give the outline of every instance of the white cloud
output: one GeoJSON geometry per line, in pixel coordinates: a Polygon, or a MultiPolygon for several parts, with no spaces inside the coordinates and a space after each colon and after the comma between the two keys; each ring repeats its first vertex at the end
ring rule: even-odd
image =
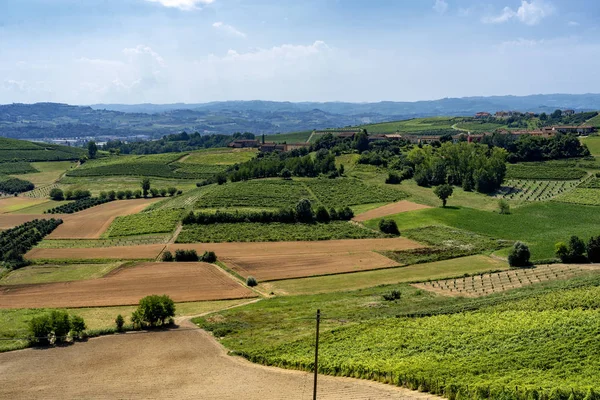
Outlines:
{"type": "Polygon", "coordinates": [[[509,20],[516,19],[527,25],[535,25],[540,24],[541,20],[551,15],[555,12],[555,8],[551,4],[547,3],[542,0],[532,0],[530,2],[523,0],[520,7],[516,11],[509,7],[505,7],[499,15],[484,17],[481,22],[495,24],[508,22],[509,20]]]}
{"type": "Polygon", "coordinates": [[[222,22],[216,22],[211,25],[215,28],[233,36],[241,37],[242,38],[246,38],[246,34],[240,31],[231,25],[225,24],[222,22]]]}
{"type": "Polygon", "coordinates": [[[433,10],[440,14],[444,14],[447,11],[448,7],[448,3],[444,0],[436,0],[434,6],[433,5],[433,10]]]}
{"type": "Polygon", "coordinates": [[[123,49],[123,53],[130,56],[132,58],[141,57],[148,58],[155,61],[159,66],[164,66],[164,61],[162,57],[151,48],[143,45],[139,45],[134,48],[127,48],[123,49]]]}
{"type": "Polygon", "coordinates": [[[568,24],[568,26],[575,27],[580,26],[580,23],[576,21],[569,21],[568,24]]]}
{"type": "Polygon", "coordinates": [[[520,39],[509,41],[505,41],[500,44],[501,49],[502,48],[513,47],[533,47],[538,45],[544,43],[544,40],[539,40],[519,38],[520,39]]]}
{"type": "Polygon", "coordinates": [[[199,5],[206,5],[210,4],[214,2],[214,0],[145,0],[150,2],[159,3],[166,7],[171,8],[176,8],[187,11],[190,10],[197,9],[199,5]]]}

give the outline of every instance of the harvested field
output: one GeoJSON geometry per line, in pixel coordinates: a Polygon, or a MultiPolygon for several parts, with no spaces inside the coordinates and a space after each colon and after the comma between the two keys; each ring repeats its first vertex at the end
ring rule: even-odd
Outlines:
{"type": "MultiPolygon", "coordinates": [[[[266,400],[275,399],[306,400],[312,397],[312,375],[308,373],[255,365],[241,358],[228,356],[226,350],[207,333],[186,323],[179,329],[159,332],[123,334],[91,339],[86,343],[43,350],[30,349],[0,354],[0,398],[13,399],[33,398],[56,399],[224,399],[266,400]],[[57,371],[68,371],[69,378],[56,385],[57,371]]],[[[319,376],[318,398],[323,400],[344,399],[441,399],[436,396],[363,380],[325,376],[319,376]]]]}
{"type": "Polygon", "coordinates": [[[0,199],[0,214],[8,213],[43,203],[47,202],[47,199],[34,199],[22,197],[8,197],[0,199]]]}
{"type": "Polygon", "coordinates": [[[356,216],[353,220],[358,222],[370,220],[375,218],[379,218],[404,212],[412,211],[427,208],[432,208],[429,206],[416,203],[409,201],[403,200],[398,202],[379,207],[360,214],[356,216]]]}
{"type": "Polygon", "coordinates": [[[231,278],[223,271],[211,264],[194,262],[196,263],[142,263],[132,267],[116,269],[103,278],[79,281],[44,284],[0,286],[0,308],[41,308],[64,307],[87,307],[129,305],[137,304],[142,297],[153,294],[167,294],[176,302],[228,299],[254,297],[254,293],[231,278]]]}
{"type": "Polygon", "coordinates": [[[454,279],[441,280],[416,284],[412,286],[444,295],[453,296],[478,297],[513,289],[531,285],[537,283],[553,280],[565,280],[577,276],[586,274],[592,272],[600,272],[600,265],[597,264],[581,265],[552,264],[528,269],[515,269],[501,272],[454,279]]]}
{"type": "Polygon", "coordinates": [[[134,246],[98,247],[90,248],[86,243],[85,247],[79,248],[34,248],[26,254],[26,258],[33,260],[94,260],[98,259],[109,260],[131,260],[156,259],[165,247],[165,244],[153,244],[134,246]]]}
{"type": "Polygon", "coordinates": [[[49,219],[53,218],[58,219],[62,219],[67,215],[61,214],[48,214],[44,215],[32,214],[0,214],[0,229],[9,229],[24,223],[38,219],[49,219]]]}
{"type": "Polygon", "coordinates": [[[132,200],[120,200],[107,203],[72,214],[61,217],[64,223],[47,236],[47,239],[95,239],[100,238],[101,234],[105,232],[113,221],[115,217],[133,214],[137,213],[143,210],[151,203],[158,201],[158,199],[136,199],[132,200]]]}

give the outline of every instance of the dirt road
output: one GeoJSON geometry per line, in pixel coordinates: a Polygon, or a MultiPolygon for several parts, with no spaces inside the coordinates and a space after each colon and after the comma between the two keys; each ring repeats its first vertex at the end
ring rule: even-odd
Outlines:
{"type": "MultiPolygon", "coordinates": [[[[265,400],[275,399],[307,400],[312,398],[312,375],[304,372],[290,371],[256,365],[239,358],[228,356],[223,348],[207,332],[197,329],[188,321],[180,329],[165,332],[135,333],[91,339],[86,343],[79,343],[67,347],[46,349],[30,349],[0,354],[0,398],[15,399],[208,399],[265,400]]],[[[373,382],[344,378],[319,376],[318,398],[322,400],[345,399],[440,399],[437,397],[373,382]]]]}

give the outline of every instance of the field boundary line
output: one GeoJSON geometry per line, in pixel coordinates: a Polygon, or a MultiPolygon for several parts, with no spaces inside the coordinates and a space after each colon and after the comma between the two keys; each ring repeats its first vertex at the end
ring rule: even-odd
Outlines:
{"type": "Polygon", "coordinates": [[[224,311],[256,303],[262,300],[262,298],[256,298],[251,300],[238,304],[226,307],[211,311],[207,311],[199,314],[191,315],[183,315],[175,318],[175,322],[188,322],[197,329],[202,329],[192,322],[191,319],[201,317],[215,313],[224,311]]]}
{"type": "Polygon", "coordinates": [[[183,225],[181,221],[180,221],[177,226],[172,236],[167,243],[168,244],[175,244],[175,242],[178,236],[181,232],[183,228],[183,225]]]}
{"type": "Polygon", "coordinates": [[[231,279],[235,281],[242,286],[252,291],[261,297],[270,297],[270,296],[262,292],[255,287],[250,287],[246,285],[245,281],[241,275],[237,274],[234,270],[229,267],[221,260],[211,264],[214,266],[224,274],[228,276],[231,279]]]}
{"type": "Polygon", "coordinates": [[[310,187],[307,186],[304,181],[299,181],[301,184],[307,191],[317,202],[319,204],[323,206],[325,206],[324,205],[321,201],[315,194],[310,187]]]}

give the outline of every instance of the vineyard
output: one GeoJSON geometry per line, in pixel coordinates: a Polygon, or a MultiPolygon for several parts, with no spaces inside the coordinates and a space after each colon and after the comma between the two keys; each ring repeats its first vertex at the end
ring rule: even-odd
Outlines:
{"type": "Polygon", "coordinates": [[[0,138],[0,163],[6,162],[23,161],[29,162],[34,161],[54,161],[77,160],[87,153],[83,149],[65,146],[42,143],[37,143],[5,138],[0,138]]]}
{"type": "Polygon", "coordinates": [[[584,188],[576,188],[576,189],[558,197],[554,200],[561,202],[566,203],[588,205],[600,205],[600,190],[596,189],[584,188]]]}
{"type": "Polygon", "coordinates": [[[507,167],[506,179],[520,179],[543,180],[576,180],[584,177],[588,174],[585,170],[578,168],[570,168],[541,163],[529,163],[527,164],[509,164],[507,167]]]}
{"type": "Polygon", "coordinates": [[[49,197],[49,194],[51,190],[55,188],[59,188],[59,185],[55,183],[55,184],[46,185],[41,187],[36,187],[34,190],[23,193],[23,196],[33,198],[45,198],[49,197]]]}
{"type": "Polygon", "coordinates": [[[384,237],[386,235],[360,227],[348,222],[334,221],[335,222],[307,224],[299,223],[295,224],[277,223],[262,224],[258,223],[223,223],[207,225],[185,225],[177,239],[177,243],[214,242],[256,242],[279,241],[310,241],[344,239],[359,239],[384,237]]]}
{"type": "Polygon", "coordinates": [[[182,216],[182,210],[159,210],[155,211],[145,212],[117,217],[103,236],[108,238],[159,233],[168,233],[173,231],[176,227],[182,216]]]}
{"type": "MultiPolygon", "coordinates": [[[[446,295],[455,296],[483,296],[508,290],[522,287],[545,281],[554,280],[565,280],[580,275],[590,273],[590,267],[574,265],[558,265],[539,266],[535,268],[527,269],[505,271],[501,272],[474,276],[420,283],[412,286],[430,291],[446,295]]],[[[595,271],[600,272],[600,268],[595,271]]]]}
{"type": "Polygon", "coordinates": [[[216,166],[220,165],[223,166],[232,165],[248,161],[255,157],[257,153],[256,149],[249,148],[247,149],[215,149],[196,151],[191,153],[180,161],[184,164],[192,164],[210,166],[216,166]]]}
{"type": "Polygon", "coordinates": [[[387,186],[367,184],[357,179],[344,178],[331,180],[332,179],[317,178],[302,181],[311,193],[315,195],[319,202],[328,208],[349,206],[362,204],[377,203],[386,203],[393,202],[407,198],[406,194],[396,189],[387,186]]]}
{"type": "Polygon", "coordinates": [[[86,198],[78,199],[72,202],[55,207],[44,212],[46,214],[71,214],[77,212],[96,206],[112,201],[112,199],[108,198],[98,198],[90,197],[86,198]]]}
{"type": "Polygon", "coordinates": [[[134,246],[154,244],[167,244],[171,236],[170,234],[168,235],[142,235],[103,239],[47,239],[43,240],[34,247],[37,248],[50,249],[73,248],[96,248],[120,246],[134,246]]]}
{"type": "Polygon", "coordinates": [[[579,185],[581,181],[575,180],[540,180],[518,179],[512,179],[505,182],[499,191],[495,195],[495,197],[509,200],[542,201],[549,200],[557,196],[570,191],[579,185]]]}
{"type": "Polygon", "coordinates": [[[581,188],[600,189],[600,177],[596,177],[594,178],[593,178],[581,183],[578,187],[581,188]]]}
{"type": "Polygon", "coordinates": [[[16,162],[6,162],[0,163],[0,175],[20,174],[35,173],[39,171],[33,167],[30,163],[22,161],[16,162]]]}

